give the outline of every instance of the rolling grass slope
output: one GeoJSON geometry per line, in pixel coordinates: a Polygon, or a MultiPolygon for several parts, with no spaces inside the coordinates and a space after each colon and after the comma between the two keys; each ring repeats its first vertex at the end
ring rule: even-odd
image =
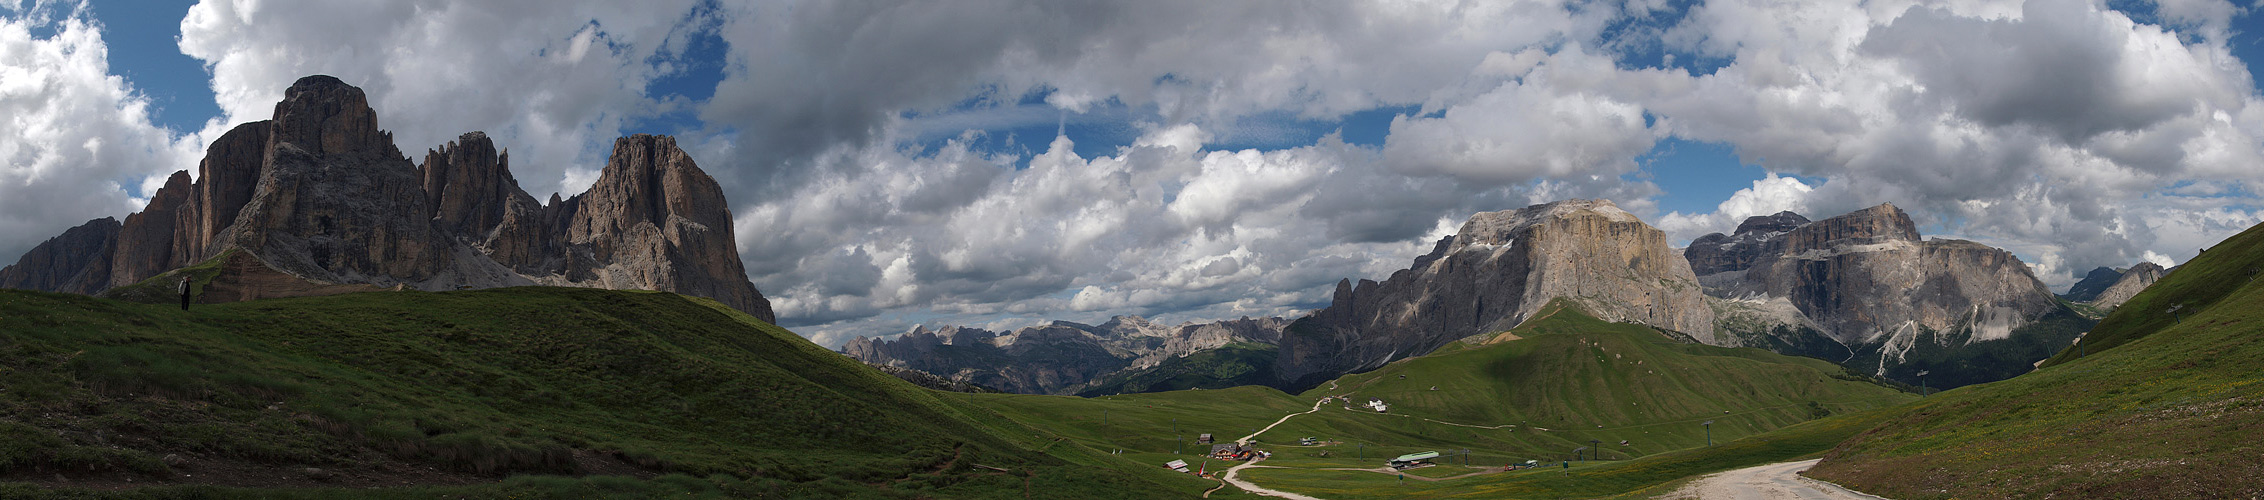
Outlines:
{"type": "Polygon", "coordinates": [[[24,291],[0,290],[0,482],[0,496],[239,496],[253,493],[224,487],[265,488],[259,496],[627,496],[958,498],[1019,498],[1027,487],[1056,497],[1147,498],[1193,495],[1210,483],[1154,470],[1082,446],[1053,444],[1029,429],[874,370],[712,301],[666,293],[529,287],[444,293],[383,292],[178,307],[24,291]],[[324,488],[405,484],[440,485],[377,491],[324,488]],[[513,474],[629,476],[618,478],[502,478],[513,474]],[[110,488],[153,484],[196,485],[119,491],[110,488]],[[53,486],[95,486],[98,490],[52,490],[53,486]]]}
{"type": "MultiPolygon", "coordinates": [[[[1489,345],[1452,344],[1429,355],[1400,361],[1374,371],[1345,377],[1295,396],[1260,386],[1080,398],[1030,395],[959,395],[955,399],[1062,438],[1147,464],[1186,459],[1207,449],[1194,443],[1196,435],[1210,432],[1223,443],[1265,428],[1285,415],[1311,410],[1322,397],[1349,396],[1355,404],[1382,397],[1392,408],[1384,414],[1337,399],[1256,435],[1262,448],[1276,453],[1264,464],[1289,468],[1245,470],[1266,487],[1331,497],[1389,497],[1404,494],[1395,478],[1371,472],[1325,470],[1331,468],[1374,468],[1396,454],[1469,449],[1470,464],[1493,467],[1528,460],[1566,460],[1573,448],[1604,443],[1599,456],[1615,464],[1653,464],[1606,474],[1612,481],[1540,496],[1619,494],[1696,474],[1818,452],[1865,427],[1855,423],[1831,424],[1830,432],[1793,439],[1772,436],[1766,449],[1691,461],[1686,450],[1706,445],[1708,420],[1716,444],[1807,422],[1827,414],[1862,414],[1915,399],[1913,395],[1880,386],[1824,361],[1753,350],[1678,343],[1645,326],[1602,322],[1561,304],[1547,315],[1507,333],[1520,339],[1489,345]],[[1296,446],[1302,436],[1340,442],[1324,446],[1296,446]]],[[[1495,497],[1511,491],[1520,496],[1561,486],[1554,479],[1506,474],[1425,483],[1421,491],[1495,497]]],[[[1456,465],[1416,471],[1414,475],[1448,476],[1477,471],[1456,465]]]]}
{"type": "Polygon", "coordinates": [[[1592,438],[1612,443],[1627,439],[1632,445],[1607,447],[1604,455],[1636,456],[1704,444],[1703,420],[1716,420],[1712,430],[1717,437],[1756,433],[1814,418],[1811,401],[1828,411],[1850,411],[1894,404],[1911,396],[1870,382],[1824,360],[1780,355],[1756,348],[1728,348],[1674,342],[1643,325],[1604,322],[1560,301],[1510,333],[1521,340],[1481,346],[1454,343],[1432,354],[1337,380],[1340,389],[1316,388],[1305,395],[1350,394],[1357,403],[1378,397],[1391,405],[1392,412],[1420,415],[1439,420],[1487,426],[1505,425],[1549,429],[1535,445],[1556,441],[1552,451],[1587,445],[1592,438]]]}
{"type": "Polygon", "coordinates": [[[2264,491],[2264,403],[2264,283],[2245,274],[2264,258],[2264,227],[2250,229],[2208,250],[2114,311],[2086,339],[2088,355],[2061,354],[2054,364],[2017,378],[1944,392],[1911,405],[1911,409],[1838,446],[1812,474],[1869,492],[1902,499],[1957,498],[2251,498],[2264,491]],[[2162,310],[2170,303],[2187,304],[2176,320],[2162,310]]]}

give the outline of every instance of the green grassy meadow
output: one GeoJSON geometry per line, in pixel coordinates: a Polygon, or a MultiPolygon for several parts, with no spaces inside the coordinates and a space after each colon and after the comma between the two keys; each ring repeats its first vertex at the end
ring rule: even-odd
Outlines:
{"type": "Polygon", "coordinates": [[[0,496],[167,498],[243,495],[258,487],[264,497],[436,496],[493,497],[689,494],[693,496],[775,498],[1011,498],[1031,490],[1093,499],[1192,496],[1214,483],[1147,467],[1030,429],[888,376],[712,301],[666,293],[529,287],[441,293],[385,292],[178,307],[14,290],[0,291],[0,476],[0,496]],[[400,482],[438,486],[376,491],[358,489],[400,482]]]}

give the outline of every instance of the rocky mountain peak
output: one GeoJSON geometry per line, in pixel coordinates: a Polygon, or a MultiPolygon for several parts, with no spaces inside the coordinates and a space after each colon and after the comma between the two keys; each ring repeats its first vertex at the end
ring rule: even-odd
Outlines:
{"type": "Polygon", "coordinates": [[[532,197],[520,190],[508,167],[508,152],[500,152],[486,134],[476,131],[461,135],[458,139],[427,152],[425,160],[419,167],[427,203],[433,210],[434,222],[444,228],[469,236],[481,236],[502,223],[514,203],[529,205],[521,208],[539,210],[532,197]]]}
{"type": "Polygon", "coordinates": [[[1511,328],[1557,298],[1571,299],[1602,319],[1646,324],[1703,339],[1712,337],[1712,317],[1689,265],[1667,245],[1664,233],[1605,200],[1567,200],[1511,210],[1475,214],[1453,235],[1383,282],[1340,280],[1331,305],[1285,330],[1277,368],[1282,379],[1307,383],[1327,376],[1372,368],[1396,359],[1420,355],[1461,337],[1511,328]]]}
{"type": "Polygon", "coordinates": [[[2162,266],[2151,262],[2141,262],[2120,273],[2113,284],[2101,290],[2088,302],[2093,306],[2101,308],[2116,308],[2151,285],[2167,272],[2162,266]]]}
{"type": "Polygon", "coordinates": [[[1159,337],[1172,335],[1176,328],[1156,323],[1146,318],[1135,315],[1120,315],[1113,317],[1108,321],[1096,326],[1095,329],[1118,337],[1159,337]]]}
{"type": "Polygon", "coordinates": [[[360,152],[378,153],[390,152],[392,157],[400,156],[390,134],[378,128],[375,114],[362,90],[331,76],[314,75],[299,79],[286,90],[284,99],[275,106],[272,121],[274,125],[273,141],[279,144],[289,143],[311,154],[336,154],[360,152]]]}
{"type": "Polygon", "coordinates": [[[2092,270],[2083,278],[2071,286],[2067,293],[2060,296],[2065,299],[2076,302],[2089,302],[2097,298],[2101,292],[2112,286],[2122,278],[2124,270],[2102,266],[2092,270]]]}
{"type": "Polygon", "coordinates": [[[774,317],[767,300],[746,280],[744,266],[738,258],[731,214],[720,188],[671,137],[639,134],[618,139],[607,164],[590,190],[566,202],[572,212],[565,220],[567,245],[573,247],[562,276],[568,282],[600,284],[609,288],[662,289],[709,297],[771,322],[774,317]]]}
{"type": "Polygon", "coordinates": [[[621,231],[638,222],[662,222],[672,216],[685,218],[694,223],[728,230],[731,222],[728,210],[711,210],[725,206],[719,185],[700,169],[689,155],[678,147],[673,137],[638,134],[617,139],[612,153],[599,178],[584,197],[588,213],[604,213],[609,217],[597,219],[577,219],[577,231],[585,230],[597,233],[621,231]],[[610,227],[586,226],[599,221],[623,224],[610,227]]]}
{"type": "Polygon", "coordinates": [[[1811,250],[1825,250],[1836,246],[1878,244],[1898,241],[1915,243],[1923,239],[1907,214],[1890,203],[1883,204],[1803,225],[1787,234],[1786,251],[1795,253],[1811,250]]]}
{"type": "Polygon", "coordinates": [[[2014,254],[1978,243],[1952,239],[1924,240],[1907,214],[1890,204],[1884,204],[1798,226],[1787,232],[1745,233],[1733,238],[1702,238],[1685,251],[1695,267],[1718,272],[1705,278],[1708,293],[1727,299],[1716,303],[1726,317],[1748,318],[1740,324],[1724,324],[1721,344],[1789,349],[1802,345],[1826,347],[1854,369],[1908,381],[1919,371],[1931,371],[1937,380],[1961,384],[2001,379],[2056,349],[2073,334],[2064,328],[2081,320],[2048,320],[2047,315],[2072,316],[2014,254]],[[1968,344],[2008,339],[2004,352],[2042,353],[2033,359],[1972,361],[1958,358],[1958,349],[1968,344]]]}
{"type": "Polygon", "coordinates": [[[70,293],[92,294],[108,287],[111,279],[111,261],[112,249],[121,229],[121,223],[114,218],[106,217],[92,220],[45,241],[28,252],[15,264],[0,269],[0,288],[32,289],[70,293]]]}
{"type": "Polygon", "coordinates": [[[1548,220],[1587,216],[1599,217],[1606,221],[1618,223],[1642,223],[1635,216],[1619,208],[1609,200],[1591,199],[1568,199],[1511,210],[1477,213],[1467,220],[1454,236],[1448,251],[1456,251],[1474,245],[1501,245],[1513,240],[1523,231],[1538,223],[1548,220]]]}
{"type": "Polygon", "coordinates": [[[1734,234],[1741,235],[1756,233],[1776,233],[1787,232],[1811,222],[1808,218],[1792,211],[1781,211],[1772,215],[1748,217],[1735,229],[1734,234]]]}
{"type": "Polygon", "coordinates": [[[0,274],[0,285],[89,293],[138,282],[167,270],[204,262],[232,248],[247,252],[226,264],[261,280],[305,283],[245,288],[230,301],[401,286],[434,291],[534,284],[669,291],[712,298],[767,321],[775,320],[767,301],[746,279],[721,188],[666,136],[637,135],[619,140],[612,160],[591,192],[545,206],[524,192],[508,170],[508,157],[484,133],[472,132],[428,152],[422,165],[412,164],[380,128],[364,91],[330,76],[302,77],[286,91],[270,120],[241,124],[210,144],[193,182],[185,171],[174,174],[144,209],[120,222],[97,223],[43,247],[0,274]],[[86,258],[57,259],[56,251],[83,252],[86,258]],[[82,283],[86,277],[103,277],[100,283],[82,283]]]}
{"type": "Polygon", "coordinates": [[[1734,236],[1717,233],[1711,233],[1693,240],[1684,252],[1695,273],[1702,277],[1725,272],[1744,271],[1761,258],[1781,251],[1783,242],[1781,236],[1812,222],[1808,218],[1790,211],[1781,211],[1771,215],[1749,217],[1738,226],[1734,236]]]}

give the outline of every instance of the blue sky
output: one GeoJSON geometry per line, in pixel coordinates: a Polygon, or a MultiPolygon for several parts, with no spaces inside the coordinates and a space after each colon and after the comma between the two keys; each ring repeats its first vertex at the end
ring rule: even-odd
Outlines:
{"type": "Polygon", "coordinates": [[[538,199],[587,187],[613,137],[631,133],[676,134],[728,191],[751,279],[777,302],[784,322],[828,345],[932,321],[997,326],[1135,313],[1174,321],[1291,313],[1320,304],[1338,278],[1382,278],[1473,213],[1577,196],[1610,199],[1682,242],[1781,209],[1821,218],[1885,201],[1903,206],[1931,232],[2013,249],[2045,282],[2061,287],[2092,266],[2177,260],[2256,221],[2264,116],[2253,69],[2264,56],[2264,33],[2249,1],[1976,2],[1937,6],[1890,2],[1487,2],[1451,9],[1394,9],[1367,3],[827,3],[670,0],[634,5],[501,1],[214,3],[111,0],[18,5],[0,11],[30,55],[9,65],[47,68],[38,91],[0,97],[0,106],[25,118],[0,177],[0,250],[12,254],[87,218],[125,215],[171,170],[192,169],[205,140],[264,114],[292,78],[324,72],[364,87],[406,154],[481,129],[512,150],[514,173],[538,199]],[[100,65],[73,54],[103,48],[100,65]]]}
{"type": "MultiPolygon", "coordinates": [[[[151,120],[177,132],[201,130],[207,120],[222,118],[210,85],[211,77],[200,60],[182,53],[177,42],[181,18],[195,2],[172,0],[107,0],[89,3],[93,17],[106,25],[101,35],[108,48],[110,69],[149,97],[155,108],[151,120]]],[[[994,152],[1029,155],[1042,150],[1058,130],[1076,142],[1076,151],[1087,158],[1108,155],[1133,142],[1140,134],[1132,121],[1158,122],[1153,109],[1132,109],[1121,104],[1085,113],[1071,114],[1045,106],[1043,92],[1031,92],[1008,105],[1033,111],[1028,115],[1062,115],[1060,120],[987,122],[980,145],[994,152]]],[[[1720,201],[1765,175],[1764,168],[1739,162],[1732,148],[1723,144],[1671,139],[1661,142],[1643,157],[1643,175],[1665,187],[1658,203],[1662,209],[1690,213],[1710,212],[1720,201]]],[[[1370,147],[1381,146],[1392,117],[1419,113],[1419,106],[1379,106],[1326,118],[1306,118],[1287,113],[1273,113],[1241,118],[1236,135],[1204,147],[1215,150],[1284,149],[1313,143],[1325,134],[1340,134],[1345,142],[1370,147]]],[[[690,62],[691,70],[654,81],[648,88],[653,96],[679,96],[695,102],[708,100],[723,77],[723,57],[728,41],[704,31],[681,60],[690,62]]],[[[687,112],[632,123],[623,132],[670,134],[699,127],[698,118],[687,112]]],[[[1633,49],[1621,62],[1634,67],[1659,67],[1668,51],[1652,42],[1633,49]]],[[[1615,29],[1657,29],[1680,18],[1664,14],[1654,17],[1624,20],[1615,29]]],[[[1699,73],[1720,67],[1722,61],[1681,54],[1674,67],[1699,73]]],[[[931,149],[959,135],[964,129],[921,138],[917,146],[931,149]]],[[[962,109],[944,110],[940,114],[970,114],[996,110],[987,103],[970,103],[962,109]]],[[[2257,36],[2243,35],[2252,47],[2257,36]]]]}
{"type": "MultiPolygon", "coordinates": [[[[194,131],[221,115],[210,87],[210,74],[200,61],[179,51],[179,20],[195,2],[172,0],[108,0],[90,3],[93,17],[103,22],[111,69],[149,97],[155,106],[152,120],[174,131],[194,131]]],[[[1765,168],[1741,161],[1729,144],[1672,138],[1659,142],[1639,160],[1644,167],[1638,176],[1663,186],[1658,205],[1661,210],[1701,214],[1768,173],[1765,168]]],[[[1060,121],[1008,120],[983,129],[981,146],[995,152],[1028,155],[1043,148],[1058,131],[1076,141],[1076,152],[1085,157],[1105,156],[1136,140],[1139,132],[1130,121],[1158,121],[1152,109],[1132,109],[1122,105],[1074,115],[1045,106],[1042,91],[1015,100],[1010,106],[1030,109],[1033,115],[1060,114],[1060,121]]],[[[1241,118],[1238,136],[1204,146],[1214,150],[1281,149],[1310,144],[1327,134],[1340,134],[1346,143],[1380,147],[1393,117],[1418,113],[1418,106],[1379,106],[1326,118],[1307,118],[1281,112],[1241,118]]],[[[711,31],[697,36],[685,58],[692,69],[654,81],[648,90],[655,96],[680,96],[695,102],[708,100],[723,77],[723,56],[729,44],[711,31]]],[[[1674,51],[1653,40],[1624,47],[1617,63],[1630,68],[1670,67],[1702,75],[1720,68],[1728,59],[1674,51]]],[[[2241,16],[2229,46],[2247,66],[2256,67],[2264,52],[2264,30],[2244,29],[2258,18],[2241,16]]],[[[1606,30],[1618,32],[1665,29],[1680,21],[1690,2],[1678,1],[1682,9],[1617,20],[1606,30]]],[[[630,124],[623,132],[669,134],[700,127],[699,120],[687,112],[630,124]]],[[[2109,6],[2143,20],[2155,20],[2153,5],[2143,2],[2113,2],[2109,6]]],[[[960,134],[946,131],[915,143],[929,150],[960,134]]],[[[962,109],[944,110],[942,114],[966,114],[995,110],[983,103],[970,103],[962,109]]]]}

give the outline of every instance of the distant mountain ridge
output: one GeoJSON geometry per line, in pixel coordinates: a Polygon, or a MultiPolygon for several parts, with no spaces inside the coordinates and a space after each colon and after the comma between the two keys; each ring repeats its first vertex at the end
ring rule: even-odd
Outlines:
{"type": "MultiPolygon", "coordinates": [[[[362,90],[330,76],[302,77],[289,88],[270,119],[239,125],[211,143],[193,181],[186,170],[173,174],[142,210],[120,221],[99,218],[45,242],[0,272],[0,287],[92,294],[132,284],[239,249],[250,253],[246,262],[316,284],[354,284],[434,290],[540,284],[670,291],[712,298],[769,322],[776,320],[768,300],[748,282],[737,254],[731,218],[719,187],[669,137],[642,135],[620,138],[598,181],[585,193],[544,205],[525,193],[508,171],[508,159],[484,133],[473,132],[427,153],[422,166],[409,162],[378,124],[362,90]]],[[[244,290],[229,299],[263,298],[328,288],[318,286],[244,290]]]]}
{"type": "Polygon", "coordinates": [[[2101,266],[2090,271],[2080,280],[2071,285],[2067,293],[2059,295],[2063,299],[2073,302],[2089,302],[2096,299],[2100,293],[2116,283],[2121,279],[2125,270],[2111,267],[2101,266]]]}
{"type": "Polygon", "coordinates": [[[2086,303],[2104,309],[2112,309],[2118,307],[2156,282],[2169,271],[2159,265],[2151,262],[2141,262],[2122,272],[2114,282],[2100,291],[2086,303]]]}
{"type": "MultiPolygon", "coordinates": [[[[1907,214],[1889,203],[1817,221],[1789,211],[1747,219],[1735,235],[1709,234],[1679,252],[1666,244],[1663,233],[1604,200],[1564,200],[1515,210],[1475,214],[1456,232],[1383,282],[1340,280],[1331,305],[1279,328],[1279,342],[1257,335],[1214,335],[1206,342],[1150,351],[1167,337],[1137,318],[1121,317],[1099,327],[1061,321],[1008,334],[956,327],[916,330],[892,341],[862,338],[845,345],[842,352],[871,363],[906,367],[1015,392],[1091,395],[1256,383],[1297,391],[1323,380],[1426,354],[1460,338],[1510,331],[1552,300],[1566,300],[1604,320],[1650,326],[1666,338],[1729,347],[1754,347],[1829,360],[1870,376],[1941,388],[1998,380],[2022,373],[2074,339],[2092,323],[2051,293],[2014,254],[1975,242],[1924,238],[1907,214]],[[1213,350],[1229,343],[1240,343],[1233,353],[1213,350]],[[1267,377],[1248,373],[1254,367],[1272,371],[1267,377]]],[[[2143,289],[2144,271],[2121,288],[2143,289]]]]}
{"type": "Polygon", "coordinates": [[[1002,333],[962,326],[918,327],[893,339],[861,336],[845,344],[840,352],[866,363],[906,368],[930,373],[955,381],[1026,394],[1073,394],[1110,375],[1152,367],[1174,358],[1238,343],[1274,344],[1289,320],[1278,318],[1249,318],[1165,326],[1137,316],[1116,316],[1097,326],[1061,320],[1002,333]]]}

